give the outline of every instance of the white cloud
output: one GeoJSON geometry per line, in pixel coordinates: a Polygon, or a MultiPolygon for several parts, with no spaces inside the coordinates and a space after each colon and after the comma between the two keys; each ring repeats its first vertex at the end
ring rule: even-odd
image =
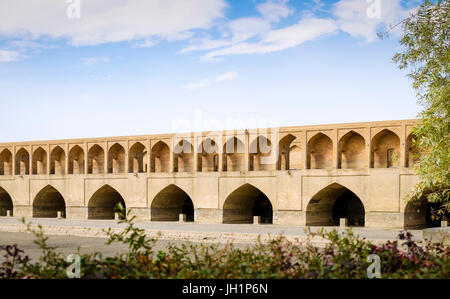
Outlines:
{"type": "Polygon", "coordinates": [[[313,40],[327,34],[331,34],[337,31],[337,26],[334,20],[328,19],[312,18],[308,17],[300,20],[297,24],[280,29],[272,30],[265,34],[260,41],[251,43],[252,42],[242,42],[229,47],[212,51],[204,55],[202,59],[206,61],[214,61],[219,57],[227,55],[246,54],[264,54],[282,50],[294,47],[308,41],[313,40]]]}
{"type": "Polygon", "coordinates": [[[294,11],[293,9],[287,6],[287,2],[290,0],[272,0],[261,4],[257,6],[257,10],[263,15],[265,19],[270,20],[268,21],[278,22],[280,18],[284,18],[287,17],[293,13],[294,11]]]}
{"type": "Polygon", "coordinates": [[[262,35],[272,30],[272,23],[277,22],[282,18],[288,17],[295,11],[287,6],[288,0],[269,0],[260,4],[256,8],[261,15],[261,17],[244,17],[229,21],[221,28],[222,38],[214,39],[209,36],[195,41],[194,43],[182,49],[179,53],[184,53],[194,51],[211,50],[231,46],[262,35]]]}
{"type": "Polygon", "coordinates": [[[110,59],[106,57],[86,57],[80,59],[82,63],[86,66],[91,66],[96,64],[107,63],[111,60],[110,59]]]}
{"type": "Polygon", "coordinates": [[[403,8],[399,0],[374,0],[370,1],[364,0],[340,0],[335,4],[333,13],[339,25],[339,29],[357,38],[361,38],[368,42],[372,42],[377,39],[377,31],[385,29],[387,25],[393,24],[398,22],[407,16],[408,11],[403,8]]]}
{"type": "Polygon", "coordinates": [[[26,58],[26,56],[20,52],[19,51],[15,51],[5,50],[0,49],[0,63],[3,62],[12,62],[21,60],[26,58]]]}
{"type": "Polygon", "coordinates": [[[212,79],[203,79],[197,82],[184,84],[186,88],[191,90],[203,87],[209,86],[216,83],[220,83],[220,82],[232,80],[236,78],[238,74],[239,73],[231,71],[226,73],[219,75],[212,79]]]}
{"type": "Polygon", "coordinates": [[[67,38],[70,44],[78,46],[83,45],[97,45],[102,43],[141,40],[151,37],[158,37],[169,39],[189,36],[186,32],[195,29],[207,29],[213,24],[214,20],[223,16],[223,10],[227,5],[225,0],[103,0],[90,1],[81,0],[81,19],[69,19],[66,12],[70,4],[62,0],[42,0],[38,1],[20,0],[0,0],[0,35],[9,36],[15,36],[19,35],[37,39],[41,37],[60,38],[67,38]]]}

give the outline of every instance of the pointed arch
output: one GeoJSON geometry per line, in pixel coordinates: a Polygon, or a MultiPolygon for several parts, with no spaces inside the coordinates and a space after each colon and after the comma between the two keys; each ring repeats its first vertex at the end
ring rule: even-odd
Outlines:
{"type": "Polygon", "coordinates": [[[148,165],[146,160],[147,151],[146,153],[146,148],[142,143],[138,142],[137,142],[130,148],[129,153],[129,173],[146,173],[148,165]]]}
{"type": "Polygon", "coordinates": [[[347,169],[356,169],[363,168],[367,167],[366,160],[366,143],[364,138],[358,133],[352,130],[343,136],[342,137],[339,142],[338,168],[347,169]]]}
{"type": "Polygon", "coordinates": [[[289,152],[289,169],[302,169],[304,168],[303,164],[302,151],[300,147],[296,145],[294,145],[290,147],[289,152]]]}
{"type": "Polygon", "coordinates": [[[233,224],[238,223],[253,223],[253,216],[261,216],[261,223],[273,223],[273,207],[271,201],[264,193],[254,186],[250,184],[244,184],[231,193],[224,202],[223,211],[223,223],[229,223],[233,224]]]}
{"type": "Polygon", "coordinates": [[[0,188],[0,216],[7,216],[7,211],[10,211],[10,215],[13,216],[13,204],[12,199],[10,195],[6,190],[1,187],[0,188]]]}
{"type": "Polygon", "coordinates": [[[65,163],[66,159],[65,152],[59,145],[52,150],[50,157],[50,174],[54,174],[59,175],[65,174],[65,163]]]}
{"type": "Polygon", "coordinates": [[[337,183],[332,183],[315,194],[308,203],[306,211],[306,226],[338,226],[341,218],[346,218],[349,226],[365,226],[365,209],[363,203],[357,195],[349,189],[344,186],[337,183]]]}
{"type": "Polygon", "coordinates": [[[171,184],[163,189],[156,195],[152,201],[151,206],[151,221],[179,221],[179,214],[186,214],[186,220],[192,222],[194,221],[194,206],[192,200],[186,192],[179,187],[174,184],[171,184]]]}
{"type": "Polygon", "coordinates": [[[174,172],[190,172],[194,171],[194,151],[193,147],[191,143],[185,139],[183,139],[177,143],[174,148],[174,172]]]}
{"type": "Polygon", "coordinates": [[[250,145],[250,170],[259,171],[268,170],[272,170],[275,162],[272,156],[274,149],[271,140],[264,136],[258,136],[250,145]]]}
{"type": "Polygon", "coordinates": [[[85,155],[84,150],[78,145],[76,145],[70,150],[69,155],[69,174],[84,174],[85,172],[85,155]]]}
{"type": "Polygon", "coordinates": [[[224,144],[223,149],[224,158],[223,159],[223,171],[238,171],[245,170],[245,145],[240,139],[235,136],[233,136],[224,144]]]}
{"type": "Polygon", "coordinates": [[[333,160],[332,156],[333,150],[333,143],[330,137],[320,132],[310,139],[307,145],[308,150],[307,153],[307,169],[328,169],[332,168],[333,160]]]}
{"type": "Polygon", "coordinates": [[[56,218],[58,212],[61,212],[61,216],[65,218],[66,212],[66,206],[65,201],[63,197],[60,192],[51,185],[47,185],[37,194],[33,202],[33,218],[56,218]]]}
{"type": "Polygon", "coordinates": [[[397,134],[388,129],[384,129],[374,136],[372,140],[371,161],[371,167],[376,168],[387,168],[398,167],[400,164],[400,139],[397,134]]]}
{"type": "Polygon", "coordinates": [[[421,198],[416,200],[410,201],[406,204],[404,212],[404,228],[410,230],[416,230],[440,226],[439,221],[432,219],[431,214],[431,210],[434,208],[438,208],[440,204],[432,203],[428,202],[426,196],[422,196],[421,198]]]}
{"type": "Polygon", "coordinates": [[[96,144],[89,149],[88,154],[88,173],[91,174],[103,174],[104,172],[105,158],[105,153],[103,149],[100,145],[96,144]]]}
{"type": "Polygon", "coordinates": [[[7,175],[12,175],[13,168],[12,167],[13,160],[12,157],[12,153],[8,149],[4,149],[4,150],[0,152],[0,175],[4,175],[9,176],[7,175]]]}
{"type": "Polygon", "coordinates": [[[152,147],[151,156],[151,172],[170,172],[170,149],[168,145],[164,142],[163,141],[159,141],[152,147]]]}
{"type": "Polygon", "coordinates": [[[24,148],[20,148],[17,152],[15,156],[15,174],[18,175],[29,175],[30,173],[30,156],[29,152],[25,149],[24,148]]]}
{"type": "Polygon", "coordinates": [[[31,172],[35,175],[40,175],[47,174],[47,153],[41,146],[34,151],[32,160],[33,162],[33,172],[31,172]]]}
{"type": "Polygon", "coordinates": [[[198,171],[206,172],[211,171],[218,171],[218,147],[215,141],[210,138],[206,138],[200,145],[198,149],[198,171]]]}
{"type": "MultiPolygon", "coordinates": [[[[291,169],[291,146],[292,142],[297,138],[294,135],[290,134],[288,134],[280,140],[279,145],[279,152],[277,165],[277,169],[280,170],[287,170],[291,169]]],[[[292,161],[293,163],[292,164],[298,165],[298,161],[292,161]]],[[[297,158],[294,154],[294,159],[297,158]]]]}
{"type": "Polygon", "coordinates": [[[120,143],[116,143],[109,149],[108,154],[108,173],[114,174],[121,173],[125,173],[126,171],[126,157],[125,150],[122,145],[118,144],[120,143]]]}
{"type": "Polygon", "coordinates": [[[111,219],[115,219],[115,209],[118,204],[121,204],[126,210],[126,206],[125,201],[120,193],[110,185],[106,184],[94,193],[90,199],[88,203],[88,219],[105,219],[103,220],[111,219]]]}
{"type": "Polygon", "coordinates": [[[415,143],[416,138],[414,134],[412,133],[408,135],[406,143],[406,151],[405,166],[408,167],[413,167],[419,160],[419,152],[418,148],[415,143]]]}

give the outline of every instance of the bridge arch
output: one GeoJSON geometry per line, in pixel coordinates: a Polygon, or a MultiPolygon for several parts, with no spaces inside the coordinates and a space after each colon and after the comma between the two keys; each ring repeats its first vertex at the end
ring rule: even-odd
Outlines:
{"type": "Polygon", "coordinates": [[[35,175],[42,175],[47,173],[47,153],[41,146],[34,151],[33,156],[33,172],[31,172],[35,175]]]}
{"type": "Polygon", "coordinates": [[[12,163],[13,159],[12,158],[12,153],[8,149],[4,149],[4,150],[0,152],[0,175],[12,175],[12,163]]]}
{"type": "Polygon", "coordinates": [[[387,168],[398,167],[400,164],[400,139],[397,134],[388,129],[384,129],[374,136],[372,140],[371,161],[371,167],[376,168],[387,168]]]}
{"type": "Polygon", "coordinates": [[[170,149],[168,145],[164,142],[163,141],[159,141],[152,147],[151,154],[151,172],[169,172],[171,163],[170,162],[170,149]]]}
{"type": "MultiPolygon", "coordinates": [[[[297,138],[293,135],[289,134],[285,136],[279,141],[279,149],[277,167],[278,170],[287,170],[291,169],[291,164],[297,166],[299,162],[300,161],[294,161],[296,160],[297,156],[295,155],[294,151],[291,151],[291,146],[292,142],[297,138]],[[293,154],[292,156],[290,155],[293,154]]],[[[292,147],[296,147],[294,144],[292,147]]]]}
{"type": "Polygon", "coordinates": [[[65,163],[66,159],[65,156],[65,152],[60,146],[56,146],[51,152],[50,159],[50,174],[54,174],[58,175],[65,174],[65,163]]]}
{"type": "Polygon", "coordinates": [[[308,203],[306,211],[306,226],[338,226],[341,218],[346,218],[349,226],[365,226],[365,208],[360,198],[353,192],[344,186],[337,183],[332,183],[315,194],[308,203]]]}
{"type": "Polygon", "coordinates": [[[273,207],[271,201],[264,193],[254,186],[250,184],[244,184],[231,193],[224,202],[223,211],[223,223],[253,223],[253,216],[261,216],[261,222],[269,224],[273,223],[273,207]]]}
{"type": "Polygon", "coordinates": [[[193,147],[191,143],[185,139],[182,139],[175,145],[174,150],[174,172],[190,172],[194,171],[194,151],[193,147]]]}
{"type": "Polygon", "coordinates": [[[104,172],[105,158],[105,151],[100,145],[96,144],[89,149],[88,154],[88,173],[91,174],[103,174],[104,172]]]}
{"type": "Polygon", "coordinates": [[[18,175],[29,175],[30,173],[30,155],[28,151],[24,148],[20,148],[16,153],[15,158],[16,162],[15,163],[15,174],[18,175]]]}
{"type": "Polygon", "coordinates": [[[64,218],[66,214],[66,206],[65,201],[63,197],[60,192],[51,185],[48,185],[42,189],[36,196],[33,202],[33,218],[57,218],[57,212],[61,212],[64,218]]]}
{"type": "Polygon", "coordinates": [[[215,141],[210,138],[206,138],[200,145],[198,149],[198,171],[204,172],[213,171],[218,171],[218,147],[215,141]]]}
{"type": "Polygon", "coordinates": [[[258,136],[250,145],[250,170],[258,171],[265,170],[272,170],[273,166],[276,162],[272,156],[274,149],[272,143],[270,139],[264,136],[258,136]]]}
{"type": "Polygon", "coordinates": [[[330,137],[320,132],[319,132],[310,139],[307,144],[307,169],[327,169],[332,168],[333,162],[332,154],[333,150],[333,143],[330,137]]]}
{"type": "Polygon", "coordinates": [[[338,168],[349,169],[355,169],[367,167],[366,162],[366,144],[364,138],[358,133],[354,131],[350,131],[341,138],[339,142],[338,168]]]}
{"type": "Polygon", "coordinates": [[[239,171],[244,169],[245,153],[245,146],[243,142],[238,138],[234,136],[229,139],[223,146],[223,171],[239,171]]]}
{"type": "Polygon", "coordinates": [[[109,149],[108,154],[108,173],[113,174],[121,173],[125,173],[127,171],[125,170],[126,164],[126,157],[125,150],[122,145],[118,144],[120,143],[116,143],[109,149]]]}
{"type": "Polygon", "coordinates": [[[8,210],[12,212],[10,213],[13,213],[13,204],[12,199],[10,195],[6,190],[1,187],[0,188],[0,216],[7,216],[7,212],[8,210]]]}
{"type": "Polygon", "coordinates": [[[111,185],[106,184],[95,192],[90,199],[88,203],[88,219],[105,219],[103,220],[111,219],[115,219],[115,210],[116,206],[120,203],[124,207],[126,212],[126,205],[124,200],[121,194],[117,190],[110,186],[111,185]]]}
{"type": "Polygon", "coordinates": [[[415,143],[416,137],[412,132],[407,138],[406,145],[406,157],[405,166],[408,167],[412,167],[417,163],[419,159],[418,154],[419,156],[419,152],[418,148],[415,143]]]}
{"type": "Polygon", "coordinates": [[[148,168],[146,156],[147,152],[146,153],[146,148],[142,143],[138,142],[137,142],[130,148],[129,153],[129,173],[143,173],[147,172],[147,166],[148,168]]]}
{"type": "Polygon", "coordinates": [[[85,156],[84,151],[79,145],[75,145],[69,152],[69,168],[68,173],[71,174],[84,174],[85,170],[85,156]]]}
{"type": "Polygon", "coordinates": [[[190,196],[183,190],[179,187],[174,184],[170,184],[170,185],[161,190],[153,199],[151,205],[151,221],[179,221],[179,214],[186,214],[186,220],[190,222],[194,222],[194,205],[192,200],[190,196]]]}

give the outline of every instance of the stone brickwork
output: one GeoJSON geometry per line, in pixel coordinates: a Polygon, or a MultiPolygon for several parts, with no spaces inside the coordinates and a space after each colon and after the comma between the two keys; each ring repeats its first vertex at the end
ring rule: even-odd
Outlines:
{"type": "Polygon", "coordinates": [[[406,205],[403,199],[418,180],[412,168],[416,151],[411,145],[411,132],[416,120],[388,121],[233,131],[139,136],[30,142],[0,143],[0,216],[5,217],[8,210],[15,217],[56,217],[58,210],[67,219],[114,219],[113,206],[120,202],[141,221],[179,221],[181,214],[186,215],[184,219],[201,223],[251,223],[257,218],[263,224],[338,226],[341,218],[346,218],[349,225],[357,226],[398,228],[410,225],[417,229],[426,226],[426,205],[421,203],[406,205]]]}

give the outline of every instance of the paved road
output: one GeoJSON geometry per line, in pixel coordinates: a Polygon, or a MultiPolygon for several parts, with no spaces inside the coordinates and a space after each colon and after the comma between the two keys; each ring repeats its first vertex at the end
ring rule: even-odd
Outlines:
{"type": "MultiPolygon", "coordinates": [[[[110,245],[106,245],[107,238],[82,237],[70,236],[49,236],[48,245],[57,247],[57,251],[60,252],[66,256],[77,253],[79,247],[81,253],[89,253],[100,252],[105,256],[115,256],[118,254],[127,252],[127,246],[119,243],[114,243],[110,245]]],[[[0,232],[0,246],[17,244],[20,249],[24,251],[26,255],[30,257],[32,261],[37,261],[42,253],[41,249],[33,242],[35,239],[33,235],[28,233],[16,233],[0,232]]],[[[168,246],[171,244],[179,246],[183,243],[189,244],[189,242],[173,240],[175,241],[158,240],[152,250],[156,253],[160,250],[167,250],[168,246]]],[[[242,248],[249,245],[243,244],[233,244],[237,247],[242,248]]],[[[4,252],[0,252],[0,263],[4,260],[3,256],[4,252]]]]}
{"type": "MultiPolygon", "coordinates": [[[[167,222],[137,222],[136,226],[144,229],[156,231],[202,232],[209,233],[219,232],[217,233],[270,234],[274,236],[279,235],[301,237],[306,236],[305,227],[295,226],[263,225],[241,224],[209,224],[189,223],[167,222]]],[[[116,221],[108,220],[87,220],[45,219],[30,219],[25,220],[34,224],[66,227],[65,226],[77,227],[112,228],[117,228],[124,227],[124,225],[119,225],[116,221]]],[[[362,237],[372,240],[395,240],[401,230],[399,229],[385,229],[363,228],[352,228],[354,233],[362,237]]],[[[3,224],[17,224],[21,222],[19,218],[13,218],[0,217],[0,226],[3,224]]],[[[422,231],[412,231],[415,240],[422,241],[422,231]]],[[[311,228],[312,231],[317,231],[321,228],[311,228]]],[[[324,228],[330,230],[335,229],[335,227],[324,228]]]]}

